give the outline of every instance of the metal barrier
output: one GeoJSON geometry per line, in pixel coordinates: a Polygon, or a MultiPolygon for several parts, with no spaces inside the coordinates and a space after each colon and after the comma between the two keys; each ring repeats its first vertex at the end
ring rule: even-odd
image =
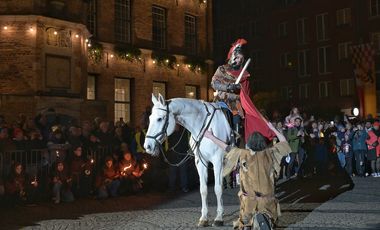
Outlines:
{"type": "MultiPolygon", "coordinates": [[[[48,177],[52,168],[52,167],[57,160],[58,159],[66,160],[69,152],[67,148],[50,148],[48,149],[36,149],[27,151],[21,150],[17,150],[4,152],[0,152],[0,177],[4,178],[8,175],[12,166],[16,161],[22,164],[27,174],[40,178],[43,177],[48,177]]],[[[100,147],[94,150],[88,149],[84,149],[83,154],[93,160],[96,168],[103,167],[105,157],[113,154],[113,150],[112,146],[107,146],[105,147],[100,147]]]]}
{"type": "Polygon", "coordinates": [[[0,153],[0,176],[4,178],[8,175],[14,163],[17,162],[21,163],[25,169],[25,172],[32,176],[40,177],[42,172],[42,169],[47,167],[48,161],[47,159],[49,154],[47,149],[36,149],[28,151],[19,150],[3,152],[0,153]]]}

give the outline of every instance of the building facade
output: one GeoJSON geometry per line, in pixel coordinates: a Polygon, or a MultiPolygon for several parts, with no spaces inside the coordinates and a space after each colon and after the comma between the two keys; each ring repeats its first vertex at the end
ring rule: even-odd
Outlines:
{"type": "Polygon", "coordinates": [[[167,98],[180,97],[188,97],[208,100],[210,91],[208,86],[213,67],[213,63],[210,58],[212,50],[212,28],[211,17],[212,5],[211,1],[151,0],[144,1],[122,0],[111,0],[107,1],[93,0],[82,1],[74,0],[17,0],[0,2],[0,113],[9,118],[20,112],[32,116],[39,112],[50,108],[59,113],[67,114],[80,120],[85,120],[99,117],[109,120],[123,120],[138,125],[139,118],[147,106],[151,105],[151,95],[161,93],[167,98]]]}
{"type": "MultiPolygon", "coordinates": [[[[249,43],[248,54],[254,61],[251,67],[252,83],[255,93],[260,94],[259,98],[268,102],[263,104],[270,110],[277,108],[286,112],[292,106],[299,106],[305,111],[320,111],[333,112],[342,111],[350,115],[351,109],[359,106],[350,47],[354,45],[372,42],[377,53],[376,58],[377,84],[380,80],[380,47],[379,43],[380,21],[380,0],[338,0],[334,1],[320,0],[273,0],[269,1],[241,0],[233,3],[221,0],[219,4],[214,6],[215,60],[217,64],[223,61],[226,50],[236,37],[246,37],[249,43]],[[234,10],[228,12],[227,8],[234,10]]],[[[380,87],[376,87],[379,93],[380,87]]]]}

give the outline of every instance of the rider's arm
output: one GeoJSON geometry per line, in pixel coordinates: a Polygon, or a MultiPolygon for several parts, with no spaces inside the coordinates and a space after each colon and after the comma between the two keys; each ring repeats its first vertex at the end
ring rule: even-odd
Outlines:
{"type": "Polygon", "coordinates": [[[227,84],[223,84],[221,81],[214,79],[215,77],[215,75],[211,83],[212,88],[215,90],[226,92],[227,92],[227,84]]]}

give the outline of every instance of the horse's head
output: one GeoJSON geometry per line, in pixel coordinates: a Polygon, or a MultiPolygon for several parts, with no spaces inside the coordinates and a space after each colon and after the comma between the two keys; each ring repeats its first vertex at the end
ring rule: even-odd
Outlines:
{"type": "Polygon", "coordinates": [[[154,156],[159,154],[159,148],[161,144],[165,141],[166,137],[173,133],[175,128],[175,119],[173,113],[170,112],[169,107],[169,102],[166,101],[160,93],[157,99],[152,93],[152,100],[153,104],[152,112],[149,118],[149,126],[147,131],[145,140],[144,145],[146,152],[154,156]]]}

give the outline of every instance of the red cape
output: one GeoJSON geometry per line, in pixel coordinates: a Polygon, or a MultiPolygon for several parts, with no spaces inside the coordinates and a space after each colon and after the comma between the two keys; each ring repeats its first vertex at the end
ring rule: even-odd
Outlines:
{"type": "Polygon", "coordinates": [[[256,131],[261,133],[264,136],[270,140],[271,140],[276,136],[274,132],[269,128],[266,122],[261,114],[255,106],[251,100],[249,96],[250,89],[249,88],[249,82],[247,78],[245,78],[244,81],[241,81],[241,85],[240,96],[241,104],[245,112],[245,139],[246,143],[250,134],[256,131]]]}

